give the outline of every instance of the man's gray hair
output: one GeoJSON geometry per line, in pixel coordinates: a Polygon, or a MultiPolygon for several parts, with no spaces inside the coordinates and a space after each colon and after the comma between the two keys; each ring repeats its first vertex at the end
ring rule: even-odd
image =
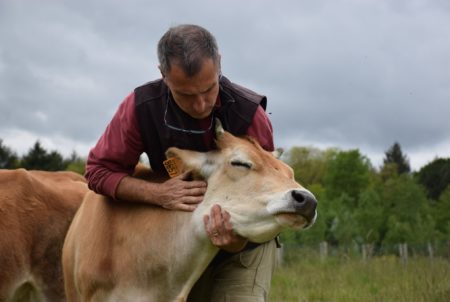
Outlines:
{"type": "Polygon", "coordinates": [[[161,38],[158,44],[157,49],[160,68],[163,75],[169,73],[172,63],[180,66],[186,75],[190,77],[196,74],[200,71],[204,59],[212,58],[215,64],[219,64],[220,57],[216,40],[214,36],[207,30],[200,26],[188,24],[184,24],[170,28],[161,38]]]}

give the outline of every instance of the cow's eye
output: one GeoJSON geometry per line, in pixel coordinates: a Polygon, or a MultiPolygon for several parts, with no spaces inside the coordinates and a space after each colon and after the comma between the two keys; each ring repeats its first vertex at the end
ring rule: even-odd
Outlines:
{"type": "Polygon", "coordinates": [[[253,168],[252,167],[252,164],[248,162],[238,161],[239,160],[235,160],[231,161],[231,163],[232,166],[243,167],[249,169],[253,168]]]}

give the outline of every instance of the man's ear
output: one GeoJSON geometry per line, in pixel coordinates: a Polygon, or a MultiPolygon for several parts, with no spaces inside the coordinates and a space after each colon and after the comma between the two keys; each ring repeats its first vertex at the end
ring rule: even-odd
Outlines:
{"type": "Polygon", "coordinates": [[[218,66],[217,65],[218,69],[218,73],[221,77],[222,72],[221,71],[221,56],[222,55],[218,54],[218,58],[217,62],[218,66]]]}
{"type": "Polygon", "coordinates": [[[162,78],[165,80],[166,77],[164,72],[162,70],[160,65],[158,65],[158,68],[160,71],[162,78]]]}

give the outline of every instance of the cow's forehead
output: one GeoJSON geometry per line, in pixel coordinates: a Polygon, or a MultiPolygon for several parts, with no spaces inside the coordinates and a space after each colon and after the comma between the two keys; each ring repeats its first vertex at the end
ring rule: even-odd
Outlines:
{"type": "Polygon", "coordinates": [[[262,154],[266,153],[263,148],[259,145],[257,141],[251,137],[247,136],[240,137],[236,137],[227,132],[226,131],[218,142],[219,149],[228,149],[226,148],[240,149],[248,153],[256,152],[255,156],[259,156],[262,154]]]}
{"type": "Polygon", "coordinates": [[[261,147],[256,140],[250,137],[243,137],[239,138],[231,136],[226,145],[221,147],[228,147],[232,151],[228,153],[231,158],[235,158],[250,161],[259,167],[260,169],[265,168],[273,168],[279,171],[285,173],[289,177],[293,177],[293,172],[291,168],[280,160],[275,157],[272,152],[268,152],[261,147]]]}

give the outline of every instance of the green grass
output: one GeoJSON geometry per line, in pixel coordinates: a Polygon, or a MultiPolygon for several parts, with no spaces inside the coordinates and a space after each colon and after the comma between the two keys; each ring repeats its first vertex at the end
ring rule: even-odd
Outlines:
{"type": "Polygon", "coordinates": [[[287,302],[291,301],[300,302],[320,302],[324,301],[341,302],[350,302],[354,301],[363,302],[379,301],[384,302],[450,302],[450,261],[442,258],[431,259],[424,257],[409,258],[408,263],[402,263],[396,256],[387,256],[375,257],[364,263],[360,258],[331,256],[322,262],[317,255],[310,252],[288,257],[283,264],[277,268],[273,279],[269,302],[287,302]]]}

